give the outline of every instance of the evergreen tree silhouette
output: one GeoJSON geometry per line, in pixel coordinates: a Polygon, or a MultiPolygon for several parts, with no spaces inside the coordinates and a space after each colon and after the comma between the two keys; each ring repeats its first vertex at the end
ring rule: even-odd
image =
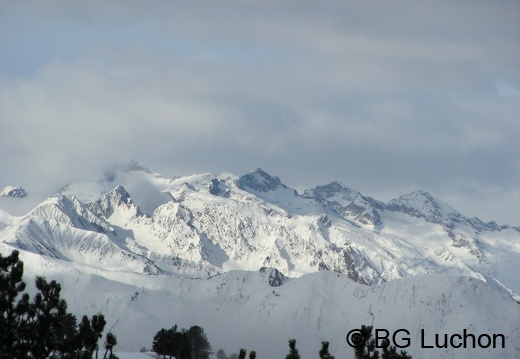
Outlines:
{"type": "Polygon", "coordinates": [[[319,353],[320,359],[334,359],[334,355],[333,357],[329,352],[329,342],[327,341],[323,341],[322,343],[322,347],[319,353]]]}
{"type": "Polygon", "coordinates": [[[296,348],[296,340],[294,339],[290,339],[289,342],[290,351],[287,355],[285,359],[300,359],[300,356],[297,349],[296,348]]]}

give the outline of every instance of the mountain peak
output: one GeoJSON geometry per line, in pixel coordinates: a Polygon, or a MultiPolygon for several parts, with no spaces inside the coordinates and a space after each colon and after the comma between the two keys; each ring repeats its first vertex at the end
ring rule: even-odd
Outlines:
{"type": "Polygon", "coordinates": [[[260,272],[262,276],[266,277],[266,278],[268,282],[271,287],[278,287],[284,284],[287,280],[287,279],[278,269],[274,268],[265,267],[261,267],[259,271],[260,272]]]}
{"type": "Polygon", "coordinates": [[[436,200],[434,198],[429,192],[421,190],[416,190],[406,195],[400,196],[403,197],[408,197],[425,198],[431,201],[432,201],[436,200]]]}
{"type": "Polygon", "coordinates": [[[126,163],[121,166],[122,170],[126,172],[139,171],[147,173],[152,173],[149,169],[137,161],[133,159],[126,163]]]}
{"type": "Polygon", "coordinates": [[[317,186],[309,190],[304,190],[304,196],[309,197],[314,197],[321,201],[332,198],[333,197],[337,197],[339,193],[343,199],[353,200],[353,198],[361,196],[359,192],[353,189],[338,181],[335,181],[325,185],[317,186]]]}
{"type": "Polygon", "coordinates": [[[242,176],[238,179],[237,184],[240,189],[244,190],[246,187],[259,192],[266,192],[274,190],[280,187],[286,187],[281,181],[277,175],[272,176],[260,168],[252,171],[247,174],[242,176]]]}
{"type": "Polygon", "coordinates": [[[119,197],[125,200],[130,198],[130,196],[129,194],[123,186],[119,185],[117,185],[117,186],[113,191],[113,193],[117,195],[119,197]]]}
{"type": "Polygon", "coordinates": [[[334,181],[330,183],[327,185],[322,186],[324,187],[328,187],[333,188],[337,190],[345,189],[352,190],[352,189],[343,183],[339,181],[334,181]]]}
{"type": "Polygon", "coordinates": [[[6,186],[0,189],[0,197],[4,197],[21,198],[25,197],[27,194],[26,190],[22,187],[20,186],[6,186]]]}
{"type": "Polygon", "coordinates": [[[138,216],[142,215],[139,209],[134,203],[131,198],[129,194],[123,186],[119,185],[114,189],[110,192],[106,194],[101,198],[89,204],[89,208],[95,213],[102,215],[106,219],[113,215],[118,208],[122,208],[130,216],[138,216]]]}
{"type": "Polygon", "coordinates": [[[329,206],[343,216],[364,225],[380,226],[382,223],[379,215],[376,209],[381,209],[383,205],[370,197],[365,197],[359,192],[349,187],[338,181],[334,181],[326,185],[318,186],[309,190],[305,190],[304,197],[316,199],[319,202],[329,206]]]}
{"type": "Polygon", "coordinates": [[[387,205],[387,209],[394,211],[399,211],[417,217],[422,217],[431,222],[436,223],[440,223],[447,219],[453,215],[459,215],[460,213],[453,208],[441,201],[435,198],[428,192],[420,190],[416,190],[408,194],[401,196],[397,199],[391,200],[387,205]]]}
{"type": "Polygon", "coordinates": [[[404,205],[413,206],[433,206],[439,209],[442,209],[448,212],[455,212],[455,209],[435,198],[428,192],[421,190],[416,190],[412,192],[401,196],[397,199],[392,200],[388,203],[400,203],[404,205]]]}
{"type": "Polygon", "coordinates": [[[118,176],[117,172],[120,171],[125,173],[136,172],[142,172],[152,174],[152,172],[146,167],[137,161],[133,159],[125,163],[115,165],[105,170],[104,174],[104,178],[106,182],[113,183],[118,176]]]}

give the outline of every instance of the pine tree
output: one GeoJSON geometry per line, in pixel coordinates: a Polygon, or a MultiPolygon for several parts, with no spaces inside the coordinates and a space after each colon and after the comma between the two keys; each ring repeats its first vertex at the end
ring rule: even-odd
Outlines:
{"type": "Polygon", "coordinates": [[[168,332],[168,341],[169,345],[168,349],[168,353],[171,357],[169,358],[174,357],[177,359],[181,359],[180,356],[180,347],[182,343],[182,333],[177,331],[177,325],[174,325],[168,332]]]}
{"type": "Polygon", "coordinates": [[[379,353],[375,349],[375,341],[372,337],[372,332],[373,326],[368,326],[362,325],[360,332],[355,338],[353,338],[354,342],[359,341],[364,344],[354,348],[355,354],[356,359],[379,359],[379,353]]]}
{"type": "Polygon", "coordinates": [[[106,324],[106,320],[102,314],[98,314],[93,316],[91,321],[92,325],[93,333],[95,340],[96,344],[95,347],[96,355],[96,359],[98,359],[98,340],[102,338],[102,333],[106,324]]]}
{"type": "Polygon", "coordinates": [[[96,346],[96,342],[94,332],[92,328],[90,320],[88,316],[84,315],[80,324],[79,325],[79,329],[78,333],[81,340],[81,344],[82,352],[85,348],[83,357],[91,358],[96,346]]]}
{"type": "Polygon", "coordinates": [[[167,354],[168,354],[168,331],[163,328],[157,332],[153,339],[152,347],[152,351],[154,351],[158,356],[162,355],[164,359],[165,359],[167,354]]]}
{"type": "Polygon", "coordinates": [[[60,299],[61,286],[54,280],[49,283],[42,277],[37,277],[35,282],[36,288],[40,291],[35,296],[32,304],[29,309],[29,317],[27,330],[31,339],[26,343],[33,359],[44,359],[48,358],[50,354],[58,350],[60,328],[63,323],[63,319],[66,315],[67,303],[62,299],[60,299]]]}
{"type": "Polygon", "coordinates": [[[177,331],[177,325],[174,325],[173,327],[167,330],[164,328],[157,332],[153,340],[152,349],[157,355],[170,358],[174,357],[177,359],[190,359],[191,357],[192,349],[188,333],[184,328],[181,332],[177,331]]]}
{"type": "Polygon", "coordinates": [[[27,348],[24,348],[24,338],[23,331],[27,323],[26,313],[29,307],[29,295],[23,292],[26,287],[26,283],[22,281],[23,273],[23,263],[19,259],[19,252],[15,250],[9,256],[3,257],[0,253],[0,310],[2,314],[0,317],[0,359],[5,359],[18,358],[22,359],[27,357],[27,348]],[[21,294],[21,298],[17,301],[17,299],[21,294]]]}
{"type": "Polygon", "coordinates": [[[290,351],[288,355],[287,354],[286,359],[300,359],[300,355],[299,355],[298,351],[295,346],[296,342],[295,338],[288,341],[290,342],[289,343],[290,351]]]}
{"type": "MultiPolygon", "coordinates": [[[[364,344],[354,348],[355,354],[355,359],[379,359],[379,352],[375,348],[376,344],[374,339],[372,337],[372,326],[366,326],[362,325],[358,339],[353,338],[354,343],[359,340],[364,344]]],[[[412,357],[407,354],[406,351],[402,351],[399,353],[397,353],[395,346],[390,346],[389,340],[386,340],[382,343],[383,349],[382,359],[412,359],[412,357]]]]}
{"type": "Polygon", "coordinates": [[[107,353],[110,352],[109,358],[111,358],[114,356],[113,355],[112,351],[115,345],[117,345],[117,339],[115,335],[113,333],[109,332],[108,332],[106,336],[106,338],[104,346],[106,350],[103,359],[106,359],[107,353]]]}
{"type": "Polygon", "coordinates": [[[203,329],[199,326],[191,326],[187,333],[191,347],[191,351],[192,359],[209,359],[209,357],[212,353],[210,344],[203,329]]]}
{"type": "Polygon", "coordinates": [[[19,252],[14,250],[10,256],[4,258],[0,253],[0,359],[45,359],[49,358],[72,359],[91,359],[95,350],[97,355],[98,341],[105,326],[106,322],[103,315],[99,314],[92,317],[92,322],[86,315],[78,326],[75,316],[67,312],[67,305],[65,301],[60,299],[61,285],[55,281],[48,282],[44,277],[36,277],[35,286],[38,291],[31,302],[28,293],[24,293],[25,284],[22,280],[23,274],[23,264],[18,258],[19,252]]]}
{"type": "Polygon", "coordinates": [[[98,341],[102,336],[102,332],[106,323],[103,314],[99,314],[97,315],[93,315],[91,320],[85,315],[84,315],[80,324],[79,325],[79,335],[81,339],[81,345],[84,350],[83,356],[87,358],[92,358],[92,357],[96,351],[96,359],[97,359],[98,355],[98,341]]]}
{"type": "Polygon", "coordinates": [[[183,329],[182,332],[178,333],[176,342],[177,348],[176,346],[175,357],[178,359],[190,359],[191,357],[192,348],[190,342],[189,338],[187,334],[187,331],[183,329]]]}
{"type": "Polygon", "coordinates": [[[77,353],[81,348],[81,339],[78,334],[77,324],[77,320],[75,316],[69,313],[60,318],[60,324],[57,331],[56,336],[56,340],[57,350],[59,354],[60,352],[62,358],[69,358],[75,357],[75,353],[77,353]]]}
{"type": "Polygon", "coordinates": [[[169,357],[170,359],[173,357],[171,356],[176,356],[176,347],[178,346],[177,329],[177,325],[174,325],[174,326],[167,330],[166,333],[166,354],[170,356],[169,357]]]}
{"type": "Polygon", "coordinates": [[[224,350],[223,349],[219,349],[217,352],[217,359],[228,359],[226,355],[224,350]]]}
{"type": "Polygon", "coordinates": [[[329,352],[329,342],[327,341],[323,341],[322,344],[322,348],[319,353],[320,359],[334,359],[334,355],[333,357],[329,352]]]}
{"type": "Polygon", "coordinates": [[[254,351],[250,351],[249,358],[250,359],[256,359],[256,352],[254,351]]]}
{"type": "Polygon", "coordinates": [[[409,355],[408,355],[406,351],[401,350],[398,354],[395,346],[391,346],[389,341],[385,340],[382,345],[383,346],[381,359],[411,359],[413,358],[409,355]]]}

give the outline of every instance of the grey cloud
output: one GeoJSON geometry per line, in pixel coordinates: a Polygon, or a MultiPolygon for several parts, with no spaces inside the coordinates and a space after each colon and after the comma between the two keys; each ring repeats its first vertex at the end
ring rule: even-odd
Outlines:
{"type": "Polygon", "coordinates": [[[354,2],[235,2],[168,2],[151,6],[140,1],[72,3],[57,1],[51,6],[35,2],[29,7],[3,3],[0,18],[0,52],[8,54],[9,63],[0,61],[0,152],[0,167],[9,169],[0,175],[0,182],[56,188],[58,182],[87,175],[114,162],[136,158],[153,169],[167,175],[207,171],[241,173],[259,167],[279,174],[288,185],[301,189],[338,179],[368,194],[388,199],[417,188],[426,189],[457,208],[474,208],[474,203],[493,203],[494,208],[467,214],[511,222],[516,219],[510,209],[517,208],[520,178],[518,155],[520,148],[515,136],[519,131],[520,89],[518,2],[504,1],[499,4],[477,1],[421,3],[396,2],[391,5],[354,2]],[[48,35],[49,46],[30,47],[48,35]]]}

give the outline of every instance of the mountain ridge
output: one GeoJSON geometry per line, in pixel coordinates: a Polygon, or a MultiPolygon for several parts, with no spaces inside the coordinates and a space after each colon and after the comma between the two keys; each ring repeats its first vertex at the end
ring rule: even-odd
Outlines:
{"type": "Polygon", "coordinates": [[[191,277],[206,277],[232,270],[257,270],[262,267],[275,267],[286,276],[295,277],[321,270],[333,270],[363,284],[373,285],[403,277],[432,273],[467,275],[484,280],[515,297],[520,294],[520,285],[510,272],[515,268],[514,262],[520,259],[520,229],[510,226],[494,226],[467,217],[423,191],[416,191],[384,204],[338,182],[316,187],[301,194],[284,184],[280,178],[258,169],[241,176],[208,173],[165,179],[134,160],[127,164],[116,166],[96,182],[78,182],[64,186],[59,195],[48,200],[55,206],[38,206],[25,216],[0,226],[0,241],[16,248],[34,251],[43,255],[59,254],[62,258],[81,261],[94,266],[109,262],[116,252],[122,262],[120,267],[150,274],[176,274],[191,277]],[[91,253],[87,257],[81,239],[94,238],[104,251],[89,246],[91,253]],[[69,236],[73,250],[63,249],[69,236]],[[53,230],[49,230],[49,222],[57,223],[53,230]],[[42,246],[41,234],[47,242],[42,246]]]}
{"type": "Polygon", "coordinates": [[[467,217],[423,191],[416,191],[385,203],[367,196],[339,182],[314,187],[300,194],[282,182],[280,178],[258,169],[242,176],[206,173],[165,178],[135,161],[109,169],[99,180],[71,183],[24,215],[16,217],[0,209],[0,252],[5,255],[18,248],[25,265],[27,279],[42,274],[63,284],[63,295],[73,312],[78,314],[103,312],[117,335],[121,350],[136,350],[149,345],[153,334],[162,327],[200,325],[205,328],[215,350],[222,347],[229,353],[237,350],[237,342],[265,357],[274,357],[286,351],[287,340],[295,336],[302,354],[311,357],[318,351],[320,340],[330,340],[333,354],[341,356],[352,355],[352,349],[345,344],[345,333],[364,324],[391,330],[404,328],[410,331],[413,344],[407,351],[420,358],[513,357],[520,355],[519,299],[520,228],[504,225],[500,226],[467,217]],[[508,347],[503,351],[446,349],[420,350],[416,336],[422,329],[430,333],[459,333],[466,329],[476,334],[500,332],[505,335],[508,347]]]}

